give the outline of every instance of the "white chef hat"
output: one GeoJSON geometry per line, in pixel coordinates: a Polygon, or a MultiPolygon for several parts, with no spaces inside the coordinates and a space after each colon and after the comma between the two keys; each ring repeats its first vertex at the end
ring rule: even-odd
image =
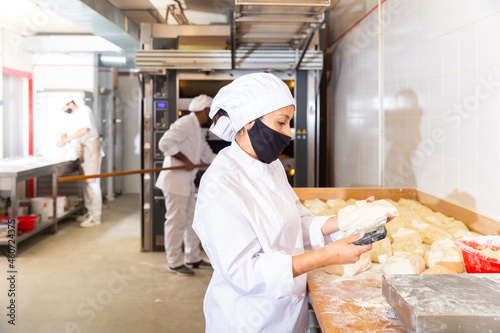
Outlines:
{"type": "Polygon", "coordinates": [[[73,96],[69,94],[67,94],[60,97],[59,100],[58,104],[62,107],[71,102],[74,101],[73,96]]]}
{"type": "Polygon", "coordinates": [[[237,132],[246,124],[264,115],[284,107],[296,104],[288,86],[280,79],[273,74],[265,73],[255,73],[242,76],[219,90],[212,103],[209,117],[213,118],[221,108],[227,112],[229,117],[223,116],[218,119],[217,123],[212,125],[211,131],[225,141],[233,141],[237,132]]]}
{"type": "Polygon", "coordinates": [[[204,94],[203,94],[193,98],[193,99],[189,105],[188,109],[189,111],[196,112],[204,110],[205,108],[209,108],[212,104],[213,98],[208,96],[204,94]]]}

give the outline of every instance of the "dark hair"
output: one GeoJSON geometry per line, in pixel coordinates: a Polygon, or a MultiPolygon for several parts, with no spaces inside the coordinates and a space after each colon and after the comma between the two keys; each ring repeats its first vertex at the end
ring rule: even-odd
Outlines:
{"type": "Polygon", "coordinates": [[[212,119],[213,119],[214,124],[216,124],[219,118],[223,116],[229,117],[228,113],[224,110],[223,109],[219,109],[217,113],[216,113],[212,119]]]}

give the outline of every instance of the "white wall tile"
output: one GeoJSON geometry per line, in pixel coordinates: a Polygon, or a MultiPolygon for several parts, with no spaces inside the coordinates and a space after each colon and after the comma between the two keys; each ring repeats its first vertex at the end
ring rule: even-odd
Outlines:
{"type": "Polygon", "coordinates": [[[493,14],[500,12],[500,1],[496,0],[479,0],[481,1],[477,1],[477,19],[480,20],[484,18],[485,17],[490,16],[493,14]]]}
{"type": "Polygon", "coordinates": [[[490,166],[500,168],[500,117],[494,117],[492,118],[478,118],[478,141],[477,145],[478,151],[478,163],[481,164],[490,166]]]}
{"type": "Polygon", "coordinates": [[[458,189],[459,185],[459,161],[456,159],[451,159],[443,158],[443,171],[444,169],[443,178],[443,197],[447,197],[449,194],[458,189]]]}
{"type": "Polygon", "coordinates": [[[480,1],[462,0],[458,0],[456,4],[460,6],[460,27],[462,27],[470,24],[476,21],[477,9],[477,2],[479,2],[480,1]]]}
{"type": "Polygon", "coordinates": [[[419,72],[418,80],[427,79],[429,78],[430,59],[429,54],[429,47],[430,49],[429,43],[424,43],[426,44],[421,44],[418,48],[418,74],[419,72]]]}
{"type": "Polygon", "coordinates": [[[479,101],[478,110],[478,115],[482,117],[493,117],[499,115],[500,105],[500,68],[497,66],[479,70],[478,71],[478,81],[476,95],[479,101]]]}
{"type": "Polygon", "coordinates": [[[454,31],[460,27],[460,8],[458,0],[444,0],[443,8],[444,12],[443,16],[444,22],[443,29],[443,33],[447,33],[453,31],[454,31]]]}
{"type": "Polygon", "coordinates": [[[460,59],[459,50],[459,32],[455,31],[448,34],[443,37],[443,74],[446,75],[456,73],[459,71],[459,57],[460,59]]]}
{"type": "Polygon", "coordinates": [[[500,169],[491,167],[483,166],[480,165],[478,171],[478,187],[477,206],[477,210],[493,218],[498,218],[500,215],[500,192],[498,184],[500,184],[500,169]]]}
{"type": "Polygon", "coordinates": [[[477,164],[464,161],[461,161],[459,168],[459,191],[466,193],[473,198],[477,198],[478,180],[478,168],[477,164]]]}
{"type": "Polygon", "coordinates": [[[478,86],[477,75],[477,71],[468,71],[460,74],[459,79],[459,93],[460,91],[459,100],[459,109],[456,110],[456,113],[463,117],[473,116],[477,114],[477,110],[479,105],[479,101],[476,95],[476,90],[478,86]]]}
{"type": "Polygon", "coordinates": [[[429,77],[432,78],[444,75],[443,74],[443,38],[437,38],[429,42],[429,77]]]}
{"type": "Polygon", "coordinates": [[[430,116],[434,117],[443,115],[443,83],[442,85],[443,80],[442,76],[438,76],[440,77],[433,78],[429,80],[429,103],[428,107],[430,116]]]}
{"type": "Polygon", "coordinates": [[[431,156],[429,160],[429,191],[436,194],[442,194],[444,186],[443,177],[443,157],[431,156]]]}
{"type": "Polygon", "coordinates": [[[460,137],[459,141],[460,149],[460,160],[475,163],[477,163],[477,149],[478,151],[477,143],[477,119],[474,117],[470,117],[468,118],[462,118],[460,124],[460,137]]]}
{"type": "Polygon", "coordinates": [[[454,159],[458,159],[460,154],[460,148],[459,141],[460,135],[459,126],[456,126],[456,122],[451,122],[444,120],[444,130],[445,132],[444,137],[444,141],[442,145],[443,147],[443,156],[447,158],[454,159]]]}
{"type": "MultiPolygon", "coordinates": [[[[423,29],[419,31],[419,42],[421,43],[429,41],[443,34],[443,0],[434,0],[424,7],[420,9],[419,14],[418,12],[419,17],[420,27],[423,29]]],[[[408,27],[409,32],[412,27],[408,27]]]]}
{"type": "MultiPolygon", "coordinates": [[[[500,99],[500,0],[388,0],[383,5],[387,10],[389,5],[400,4],[401,10],[388,19],[384,28],[384,82],[385,136],[383,144],[384,185],[415,186],[444,198],[451,198],[461,205],[500,220],[500,99]],[[436,131],[443,133],[442,142],[437,142],[432,136],[436,131]]],[[[332,99],[335,105],[335,154],[335,178],[337,186],[362,186],[368,184],[378,185],[378,126],[377,79],[378,41],[375,35],[349,59],[342,59],[337,47],[334,51],[334,62],[342,67],[332,69],[337,74],[332,99]]],[[[354,35],[348,34],[341,43],[355,45],[354,35]]],[[[361,28],[377,18],[375,11],[366,18],[361,28]]]]}
{"type": "Polygon", "coordinates": [[[459,52],[460,64],[460,70],[463,71],[474,69],[477,67],[477,59],[476,55],[477,51],[477,26],[474,24],[459,30],[459,46],[460,54],[459,52]]]}
{"type": "Polygon", "coordinates": [[[477,38],[478,46],[477,50],[478,54],[478,67],[481,67],[494,65],[498,65],[499,61],[500,47],[500,14],[496,14],[477,23],[477,38]]]}

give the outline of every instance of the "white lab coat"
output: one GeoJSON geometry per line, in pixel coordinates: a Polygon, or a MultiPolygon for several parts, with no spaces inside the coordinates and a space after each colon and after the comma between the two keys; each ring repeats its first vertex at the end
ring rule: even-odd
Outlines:
{"type": "MultiPolygon", "coordinates": [[[[203,136],[199,122],[194,112],[179,119],[172,124],[169,129],[161,138],[158,145],[160,150],[164,153],[165,157],[163,167],[183,166],[183,162],[171,156],[181,152],[194,164],[199,164],[202,162],[209,163],[213,161],[215,155],[211,149],[203,136]]],[[[188,170],[182,170],[171,170],[161,171],[155,185],[164,192],[168,192],[180,195],[189,196],[194,190],[194,180],[198,169],[188,170]]]]}
{"type": "Polygon", "coordinates": [[[292,256],[304,254],[304,248],[314,250],[324,247],[327,240],[322,234],[321,228],[329,216],[315,217],[303,206],[289,184],[282,164],[278,160],[268,165],[251,158],[234,141],[231,146],[222,150],[202,178],[200,186],[193,225],[214,268],[214,272],[206,293],[204,304],[207,332],[306,332],[308,328],[308,316],[306,294],[307,273],[293,279],[292,256]]]}

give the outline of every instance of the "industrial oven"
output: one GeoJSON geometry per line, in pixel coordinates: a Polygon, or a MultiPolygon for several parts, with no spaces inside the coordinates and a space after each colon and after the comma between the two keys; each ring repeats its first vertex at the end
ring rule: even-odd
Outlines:
{"type": "MultiPolygon", "coordinates": [[[[172,123],[181,117],[189,113],[188,106],[193,98],[203,93],[213,97],[223,87],[238,77],[256,71],[210,71],[206,72],[167,70],[162,73],[142,75],[143,92],[141,144],[141,168],[146,169],[162,167],[164,157],[158,146],[159,140],[172,123]]],[[[304,71],[277,71],[272,73],[281,78],[290,88],[296,99],[297,111],[291,125],[292,129],[292,140],[290,144],[284,151],[281,159],[288,176],[289,181],[292,186],[315,186],[314,179],[314,162],[316,158],[315,139],[318,122],[316,118],[317,108],[316,76],[314,72],[304,71]]],[[[164,247],[164,230],[163,232],[165,210],[164,199],[162,191],[154,186],[159,173],[145,173],[141,177],[141,205],[142,251],[162,251],[164,247]]],[[[211,133],[208,126],[201,129],[214,153],[218,152],[229,144],[211,133]]],[[[204,170],[200,169],[194,183],[198,185],[204,170]]]]}

